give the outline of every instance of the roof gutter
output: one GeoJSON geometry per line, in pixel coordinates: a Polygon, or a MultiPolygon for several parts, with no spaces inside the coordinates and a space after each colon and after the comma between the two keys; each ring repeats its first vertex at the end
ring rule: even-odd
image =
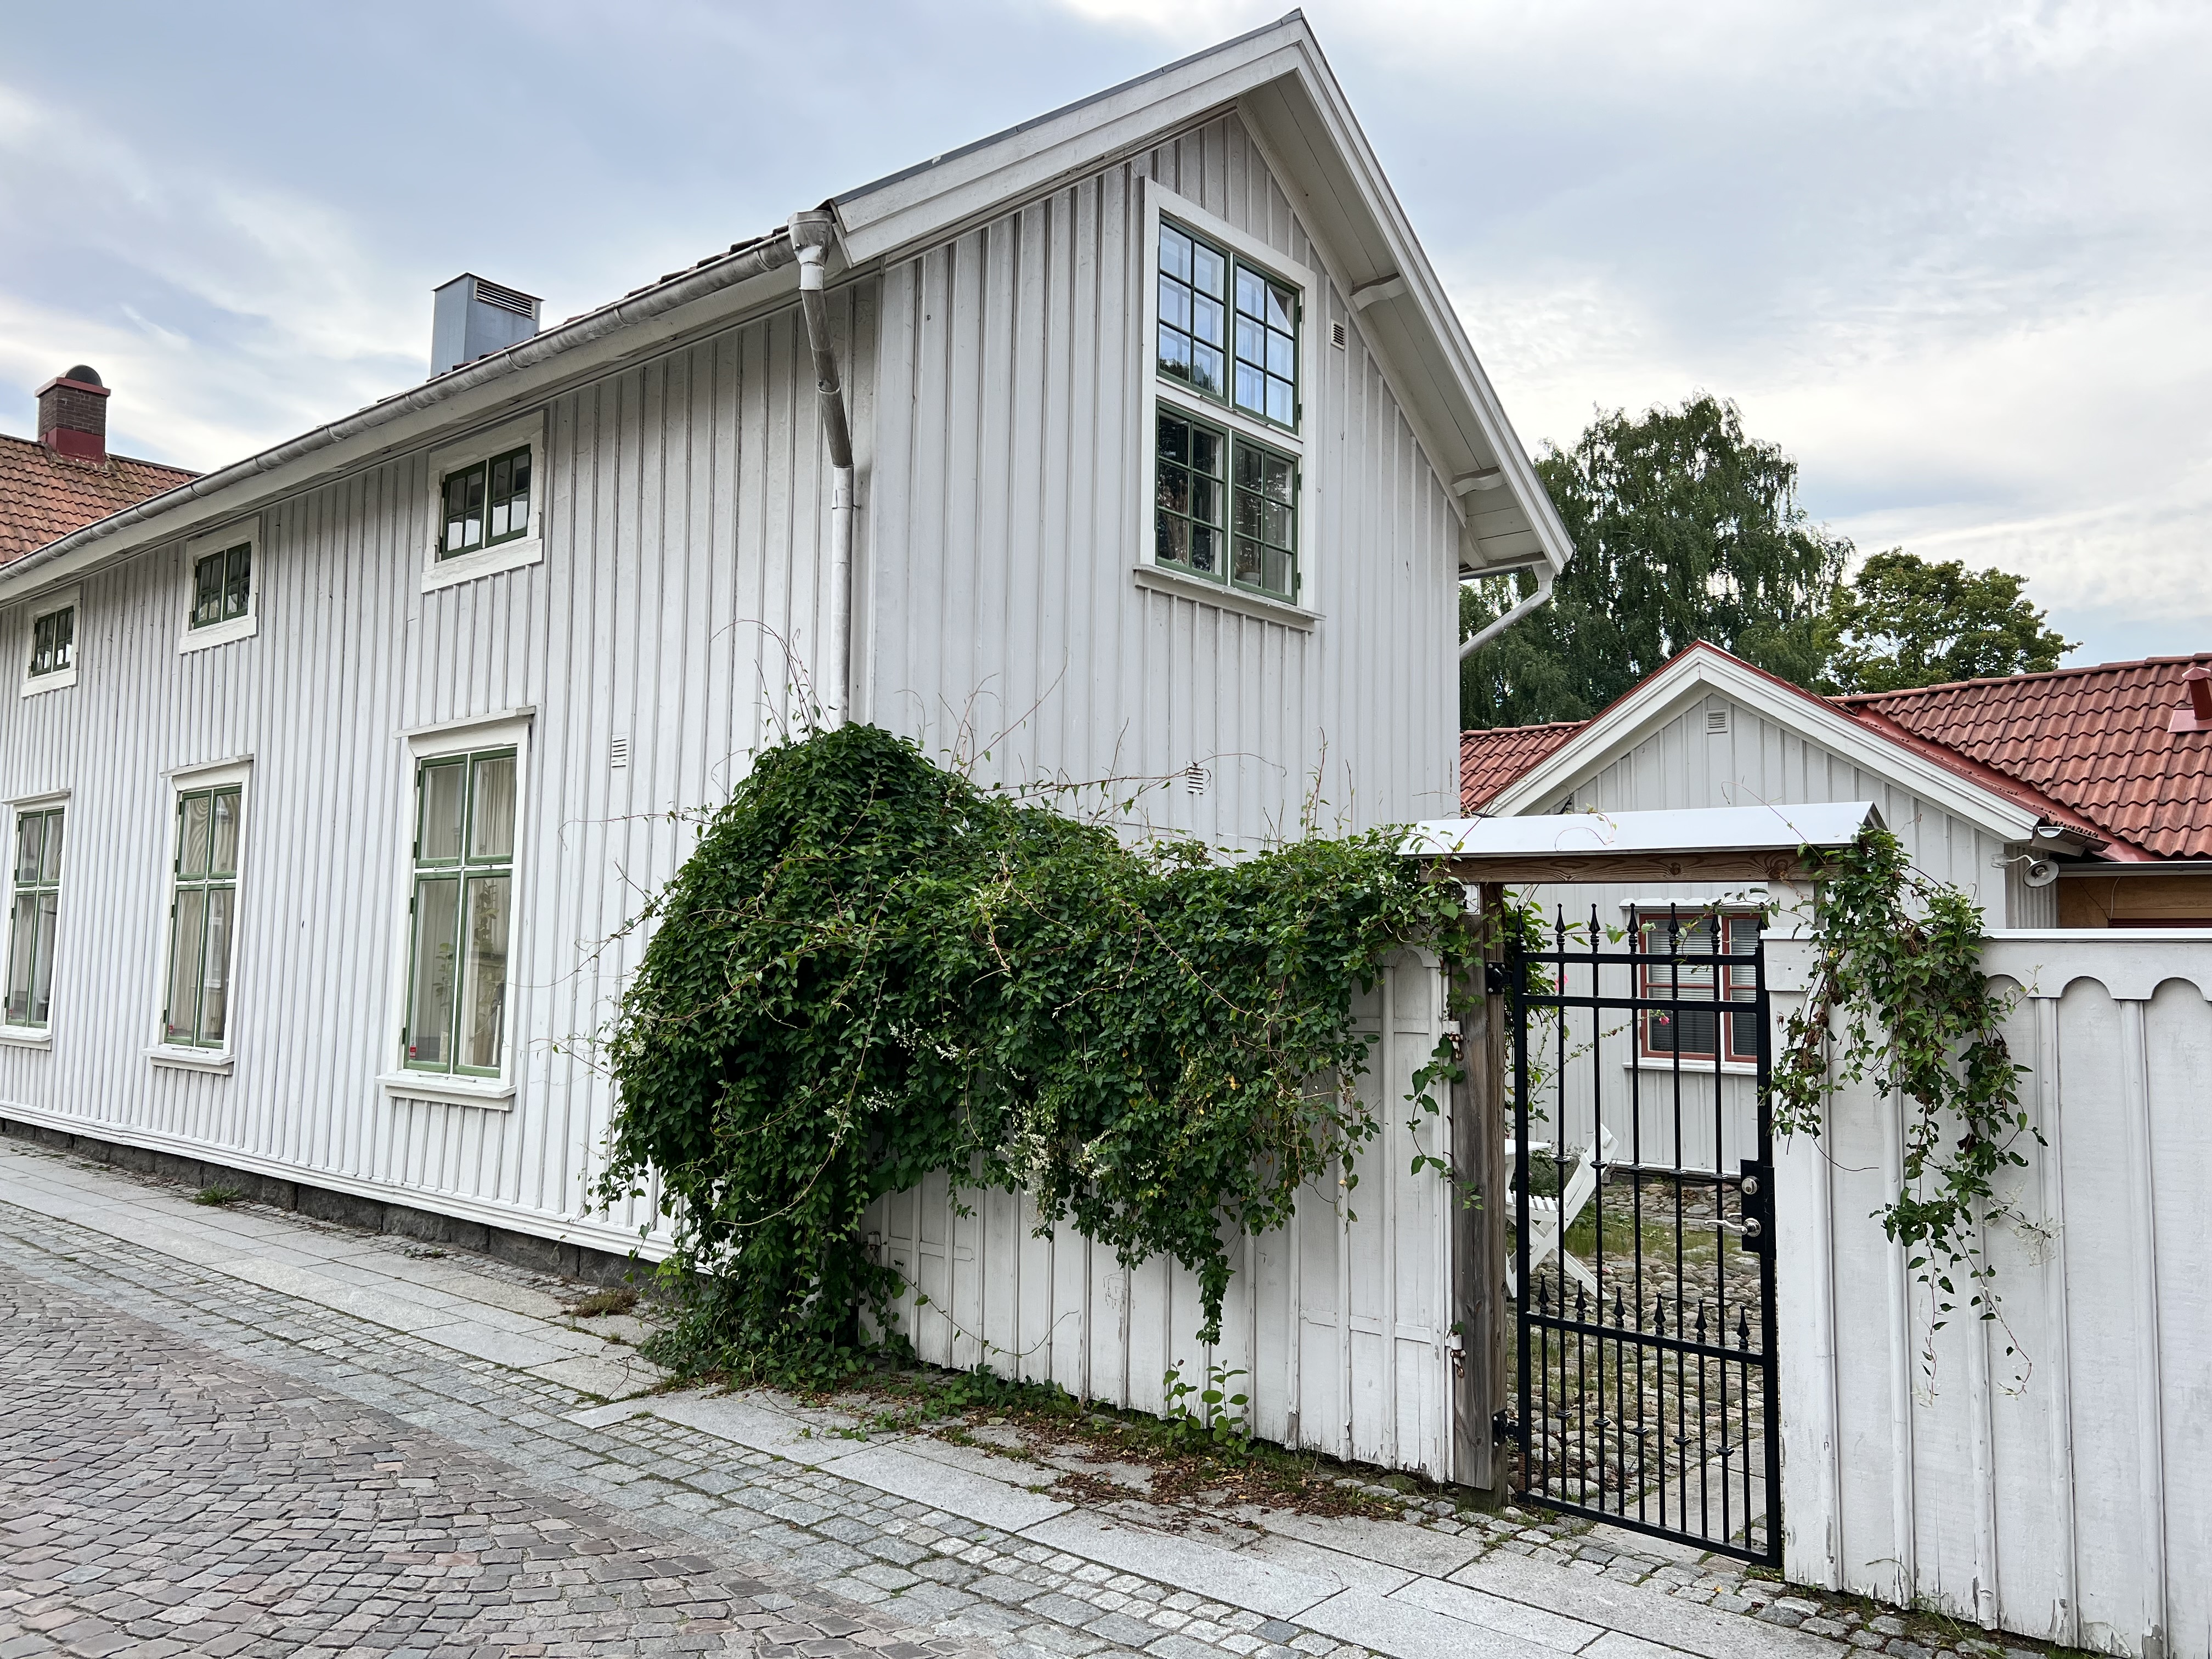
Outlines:
{"type": "Polygon", "coordinates": [[[1462,662],[1477,650],[1534,611],[1551,598],[1557,573],[1548,561],[1535,568],[1535,591],[1475,633],[1460,647],[1459,658],[1462,662]]]}
{"type": "Polygon", "coordinates": [[[208,473],[70,533],[0,568],[0,585],[13,586],[27,573],[90,544],[121,533],[196,500],[206,499],[404,416],[441,405],[467,392],[535,368],[569,350],[794,263],[797,257],[787,231],[780,229],[677,276],[599,309],[214,472],[208,473]]]}

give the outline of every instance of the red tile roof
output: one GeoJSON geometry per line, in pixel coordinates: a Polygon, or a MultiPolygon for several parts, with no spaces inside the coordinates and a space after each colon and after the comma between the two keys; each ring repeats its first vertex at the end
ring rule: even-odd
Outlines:
{"type": "MultiPolygon", "coordinates": [[[[2209,652],[1825,700],[1875,733],[2054,821],[2106,842],[2100,856],[2122,862],[2159,858],[2212,858],[2212,732],[2171,732],[2168,718],[2189,702],[2181,676],[2192,665],[2212,666],[2209,652]]],[[[1474,814],[1513,781],[1561,747],[1587,723],[1564,723],[1462,732],[1461,748],[1462,812],[1474,814]]],[[[1776,681],[1794,694],[1816,702],[1809,693],[1776,681]]],[[[1690,650],[1718,650],[1701,641],[1690,650]]]]}
{"type": "Polygon", "coordinates": [[[0,565],[17,559],[64,535],[191,479],[192,472],[115,455],[101,464],[59,457],[37,441],[0,434],[0,565]]]}
{"type": "Polygon", "coordinates": [[[1579,731],[1586,722],[1567,721],[1524,726],[1463,731],[1461,736],[1462,811],[1472,817],[1510,783],[1550,755],[1579,731]]]}
{"type": "Polygon", "coordinates": [[[2033,787],[2098,824],[2102,834],[2161,857],[2212,858],[2212,732],[2170,732],[2170,714],[2188,702],[2181,677],[2191,665],[2212,665],[2212,652],[2191,656],[2160,658],[1836,699],[1848,711],[1882,715],[1917,734],[2033,787]]]}

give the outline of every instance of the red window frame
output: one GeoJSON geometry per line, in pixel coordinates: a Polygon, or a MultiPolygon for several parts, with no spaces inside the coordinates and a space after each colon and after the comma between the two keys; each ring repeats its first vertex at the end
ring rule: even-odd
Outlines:
{"type": "Polygon", "coordinates": [[[1677,1046],[1680,1036],[1691,1035],[1685,1021],[1678,1036],[1673,1015],[1664,1010],[1645,1009],[1638,1020],[1638,1057],[1670,1064],[1674,1061],[1755,1065],[1759,1058],[1756,1019],[1723,1012],[1728,1004],[1753,1001],[1757,993],[1756,969],[1750,963],[1698,964],[1698,957],[1715,955],[1714,940],[1726,937],[1728,955],[1749,955],[1758,941],[1764,919],[1758,911],[1638,909],[1636,915],[1638,951],[1667,959],[1639,963],[1638,995],[1640,1000],[1680,1000],[1686,1004],[1712,1000],[1722,1051],[1717,1057],[1711,1038],[1701,1047],[1677,1046]],[[1716,969],[1726,977],[1719,996],[1713,994],[1716,969]],[[1678,953],[1669,942],[1677,927],[1682,943],[1678,953]]]}

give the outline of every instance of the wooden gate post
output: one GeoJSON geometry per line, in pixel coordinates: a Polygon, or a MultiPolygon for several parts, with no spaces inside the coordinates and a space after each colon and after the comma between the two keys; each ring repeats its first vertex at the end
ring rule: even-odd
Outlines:
{"type": "MultiPolygon", "coordinates": [[[[1492,1425],[1498,1413],[1507,1407],[1507,1358],[1512,1314],[1504,1292],[1509,1172],[1504,1150],[1507,1127],[1506,1067],[1510,1040],[1507,999],[1489,990],[1486,971],[1480,967],[1454,988],[1452,1000],[1460,1022],[1461,1079],[1453,1085],[1453,1165],[1455,1175],[1452,1213],[1454,1311],[1459,1344],[1455,1354],[1455,1465],[1461,1482],[1474,1487],[1492,1507],[1502,1507],[1510,1497],[1504,1448],[1495,1442],[1492,1425]]],[[[1483,942],[1486,962],[1504,959],[1504,885],[1487,881],[1480,885],[1477,913],[1462,922],[1483,942]]]]}

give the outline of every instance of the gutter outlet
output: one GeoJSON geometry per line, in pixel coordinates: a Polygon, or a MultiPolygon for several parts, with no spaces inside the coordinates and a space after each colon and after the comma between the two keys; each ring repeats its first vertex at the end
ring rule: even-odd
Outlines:
{"type": "Polygon", "coordinates": [[[1556,574],[1547,562],[1537,568],[1535,591],[1479,630],[1461,646],[1458,657],[1462,662],[1476,651],[1547,603],[1552,594],[1556,574]]]}

